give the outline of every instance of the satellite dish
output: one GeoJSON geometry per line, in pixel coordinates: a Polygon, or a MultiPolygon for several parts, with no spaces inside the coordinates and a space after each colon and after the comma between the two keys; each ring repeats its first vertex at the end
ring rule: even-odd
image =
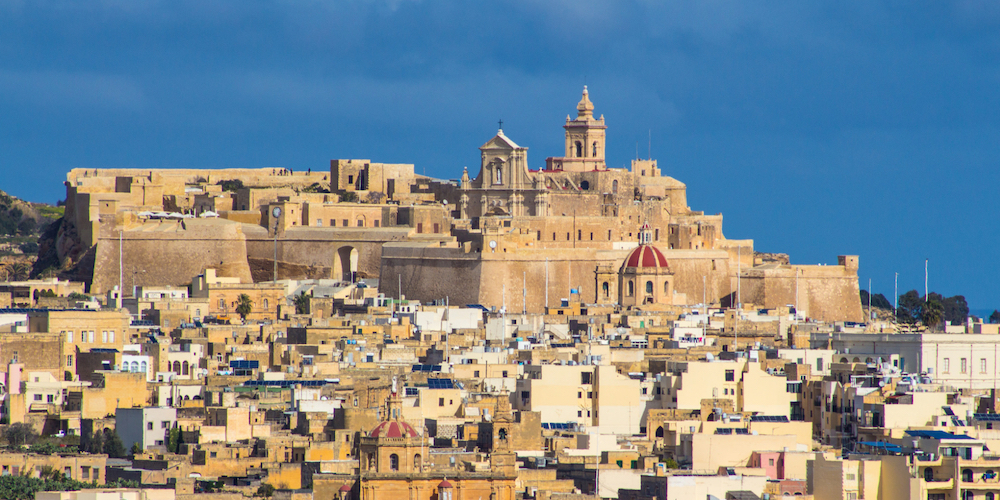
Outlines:
{"type": "Polygon", "coordinates": [[[273,217],[277,218],[281,216],[282,211],[280,207],[274,207],[271,212],[273,217]]]}
{"type": "Polygon", "coordinates": [[[442,201],[443,206],[444,205],[448,205],[448,201],[446,199],[442,201]]]}
{"type": "Polygon", "coordinates": [[[494,240],[489,241],[489,243],[490,249],[495,249],[497,246],[497,242],[494,240]]]}

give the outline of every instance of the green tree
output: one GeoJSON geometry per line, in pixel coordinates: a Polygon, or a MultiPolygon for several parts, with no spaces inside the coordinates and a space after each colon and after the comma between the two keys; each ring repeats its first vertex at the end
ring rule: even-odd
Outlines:
{"type": "Polygon", "coordinates": [[[254,496],[259,497],[270,498],[274,494],[275,488],[274,486],[270,484],[265,483],[260,485],[254,496]]]}
{"type": "Polygon", "coordinates": [[[240,315],[243,321],[245,321],[247,316],[252,313],[253,306],[253,302],[250,297],[246,294],[240,294],[237,299],[235,312],[240,315]]]}
{"type": "Polygon", "coordinates": [[[35,442],[38,438],[38,434],[32,425],[27,423],[15,423],[8,426],[4,431],[4,437],[10,446],[20,446],[29,445],[35,442]]]}
{"type": "Polygon", "coordinates": [[[345,203],[350,202],[358,202],[358,196],[356,192],[352,191],[345,191],[340,194],[340,201],[345,203]]]}
{"type": "Polygon", "coordinates": [[[306,295],[305,292],[299,292],[301,293],[294,297],[294,302],[295,310],[296,314],[306,314],[309,312],[310,300],[311,295],[306,295]]]}
{"type": "Polygon", "coordinates": [[[106,429],[104,433],[104,442],[103,453],[108,455],[111,458],[126,458],[126,454],[124,446],[121,439],[115,430],[106,429]]]}
{"type": "Polygon", "coordinates": [[[936,299],[931,299],[924,304],[921,313],[921,320],[925,326],[931,329],[940,325],[945,316],[945,312],[944,307],[940,301],[936,299]]]}
{"type": "MultiPolygon", "coordinates": [[[[891,309],[892,305],[883,294],[871,294],[871,303],[872,307],[884,309],[891,309]]],[[[863,308],[868,306],[869,294],[867,290],[860,290],[860,297],[863,308]]]]}
{"type": "Polygon", "coordinates": [[[679,463],[678,465],[677,461],[672,458],[668,458],[668,459],[664,461],[665,467],[668,469],[675,469],[679,468],[679,463]]]}
{"type": "Polygon", "coordinates": [[[234,179],[232,180],[222,180],[216,184],[222,186],[223,191],[235,192],[245,187],[242,181],[238,179],[234,179]]]}
{"type": "Polygon", "coordinates": [[[88,442],[88,446],[86,448],[87,451],[94,454],[99,454],[104,452],[104,434],[101,430],[93,433],[88,442]]]}
{"type": "Polygon", "coordinates": [[[182,443],[182,437],[181,430],[177,427],[173,427],[167,431],[166,436],[167,441],[168,445],[168,450],[173,453],[179,453],[180,446],[182,443]]]}
{"type": "Polygon", "coordinates": [[[923,306],[923,299],[915,289],[902,294],[899,298],[897,312],[897,322],[908,324],[914,324],[920,319],[923,306]]]}
{"type": "Polygon", "coordinates": [[[133,458],[137,455],[142,454],[144,450],[143,449],[139,442],[134,442],[131,448],[130,453],[133,458]]]}
{"type": "Polygon", "coordinates": [[[1000,310],[994,310],[990,315],[988,319],[990,323],[997,324],[995,323],[1000,323],[1000,310]]]}

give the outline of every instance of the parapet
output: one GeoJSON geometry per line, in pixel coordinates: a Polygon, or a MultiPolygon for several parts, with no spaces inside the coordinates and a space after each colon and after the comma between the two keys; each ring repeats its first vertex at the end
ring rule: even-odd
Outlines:
{"type": "Polygon", "coordinates": [[[838,265],[843,266],[850,271],[857,271],[859,268],[859,255],[839,255],[838,258],[838,265]]]}

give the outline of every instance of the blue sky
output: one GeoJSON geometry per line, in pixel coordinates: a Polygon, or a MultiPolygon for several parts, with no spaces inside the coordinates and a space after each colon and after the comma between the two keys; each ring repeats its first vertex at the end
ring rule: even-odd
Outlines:
{"type": "Polygon", "coordinates": [[[725,236],[755,239],[757,251],[789,252],[793,263],[835,263],[837,254],[861,255],[861,283],[892,298],[893,272],[899,272],[900,292],[923,287],[923,259],[930,258],[931,289],[947,296],[965,293],[972,308],[1000,308],[998,205],[995,199],[1000,151],[1000,5],[994,1],[915,2],[567,1],[551,0],[478,2],[370,1],[298,2],[128,1],[59,2],[0,1],[0,188],[30,200],[52,202],[62,198],[65,171],[75,167],[271,167],[327,169],[331,158],[369,158],[375,161],[415,163],[417,172],[449,179],[478,164],[478,146],[491,137],[502,117],[506,134],[529,149],[529,165],[537,169],[547,157],[562,154],[562,126],[586,82],[598,112],[608,119],[608,165],[617,168],[650,151],[665,173],[687,183],[691,208],[725,215],[725,236]]]}

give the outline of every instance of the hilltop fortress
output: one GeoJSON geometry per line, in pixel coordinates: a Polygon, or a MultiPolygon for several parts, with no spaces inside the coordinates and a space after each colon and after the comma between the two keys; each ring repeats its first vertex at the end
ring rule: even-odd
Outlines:
{"type": "Polygon", "coordinates": [[[543,168],[531,169],[526,149],[500,131],[480,147],[480,168],[474,177],[466,170],[453,182],[416,175],[412,164],[383,164],[359,159],[331,161],[329,171],[287,172],[280,169],[162,170],[134,169],[74,169],[67,174],[66,215],[43,242],[38,274],[54,264],[63,277],[86,282],[91,293],[103,293],[121,283],[127,294],[133,285],[186,285],[207,269],[245,283],[267,281],[278,279],[333,278],[347,281],[378,277],[380,292],[426,301],[448,298],[453,303],[505,307],[510,311],[541,312],[567,298],[587,303],[657,309],[707,302],[729,306],[738,302],[768,308],[797,305],[804,315],[823,320],[863,321],[857,280],[858,256],[839,256],[836,265],[803,266],[755,253],[753,240],[728,240],[722,234],[722,217],[689,209],[684,183],[662,174],[655,160],[633,160],[629,169],[608,168],[605,159],[606,127],[604,116],[596,117],[586,87],[573,117],[565,118],[565,156],[545,159],[543,168]]]}

